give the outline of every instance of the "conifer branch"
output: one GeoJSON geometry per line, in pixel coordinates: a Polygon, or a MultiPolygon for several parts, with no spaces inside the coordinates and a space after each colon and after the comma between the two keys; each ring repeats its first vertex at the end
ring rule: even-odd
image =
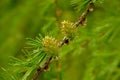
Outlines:
{"type": "MultiPolygon", "coordinates": [[[[76,21],[73,25],[74,28],[77,28],[80,24],[83,25],[84,23],[83,22],[85,21],[86,17],[89,12],[93,11],[93,8],[94,4],[93,3],[89,3],[89,4],[87,8],[82,14],[78,20],[79,21],[76,21]]],[[[51,57],[49,57],[43,65],[39,67],[38,68],[33,77],[31,80],[36,80],[40,73],[48,68],[49,65],[53,57],[52,55],[51,57]]],[[[58,46],[59,48],[63,46],[65,44],[69,44],[69,40],[67,36],[63,36],[65,37],[62,39],[63,40],[59,42],[58,46]]]]}

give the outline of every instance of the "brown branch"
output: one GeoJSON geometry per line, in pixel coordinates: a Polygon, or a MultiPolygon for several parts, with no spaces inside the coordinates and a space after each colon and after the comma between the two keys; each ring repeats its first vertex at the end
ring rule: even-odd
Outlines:
{"type": "Polygon", "coordinates": [[[79,21],[75,22],[73,26],[76,27],[77,27],[81,24],[82,26],[82,22],[86,19],[87,14],[92,11],[93,11],[93,8],[94,4],[92,3],[90,3],[87,8],[82,14],[78,20],[79,21]]]}
{"type": "MultiPolygon", "coordinates": [[[[80,24],[83,25],[83,21],[85,21],[86,17],[89,12],[93,11],[93,8],[94,4],[92,3],[90,3],[87,8],[82,14],[78,20],[79,21],[77,21],[73,24],[73,28],[74,26],[75,28],[79,26],[80,24]]],[[[48,68],[48,66],[50,63],[53,57],[52,55],[51,57],[47,59],[45,63],[40,67],[38,68],[33,77],[31,80],[36,80],[40,73],[48,68]]],[[[63,46],[64,44],[68,44],[69,42],[69,40],[66,35],[63,39],[58,45],[59,48],[63,46]]]]}
{"type": "Polygon", "coordinates": [[[40,73],[41,72],[48,69],[48,66],[52,59],[52,55],[51,57],[47,59],[45,63],[40,67],[39,66],[33,77],[31,80],[36,80],[40,73]]]}
{"type": "Polygon", "coordinates": [[[68,44],[69,42],[68,38],[66,37],[68,36],[64,36],[63,40],[58,44],[58,47],[62,47],[64,44],[68,44]]]}

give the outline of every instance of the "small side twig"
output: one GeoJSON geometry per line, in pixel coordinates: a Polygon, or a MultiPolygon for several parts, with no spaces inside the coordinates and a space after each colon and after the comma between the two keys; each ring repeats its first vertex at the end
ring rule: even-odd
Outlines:
{"type": "Polygon", "coordinates": [[[38,76],[40,73],[41,72],[47,69],[50,62],[51,62],[52,58],[52,55],[51,57],[47,59],[45,63],[40,67],[39,66],[33,77],[31,80],[36,80],[38,76]]]}
{"type": "MultiPolygon", "coordinates": [[[[90,3],[87,8],[82,14],[78,20],[79,21],[76,21],[73,25],[74,28],[78,27],[81,23],[82,26],[82,22],[86,19],[87,14],[92,11],[93,11],[93,8],[94,4],[92,3],[90,3]]],[[[47,69],[53,57],[52,55],[51,57],[47,59],[45,63],[40,67],[39,66],[33,77],[31,80],[36,80],[40,73],[46,69],[46,67],[47,69]]],[[[67,36],[65,36],[62,41],[58,44],[58,47],[62,47],[64,44],[68,44],[69,42],[69,38],[68,40],[67,36]]]]}

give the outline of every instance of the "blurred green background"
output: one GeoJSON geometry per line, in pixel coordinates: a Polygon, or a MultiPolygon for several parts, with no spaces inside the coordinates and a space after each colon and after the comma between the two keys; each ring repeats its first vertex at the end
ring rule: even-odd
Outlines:
{"type": "MultiPolygon", "coordinates": [[[[63,46],[61,53],[66,56],[64,56],[61,60],[61,69],[62,69],[59,75],[61,75],[63,80],[120,80],[120,26],[120,0],[105,0],[101,3],[96,3],[95,6],[94,11],[87,16],[87,26],[84,28],[80,28],[80,33],[78,37],[68,46],[63,46]]],[[[23,54],[21,50],[25,45],[26,41],[25,37],[26,38],[30,37],[31,38],[35,38],[39,33],[43,35],[45,35],[50,34],[55,36],[58,37],[59,31],[61,21],[66,20],[74,22],[78,19],[81,14],[81,13],[77,11],[73,5],[71,3],[72,0],[0,0],[0,66],[4,67],[9,62],[9,58],[10,56],[14,56],[22,58],[23,54]]],[[[57,74],[56,68],[54,64],[51,64],[51,70],[52,71],[43,73],[41,77],[44,80],[56,80],[54,74],[57,74]]]]}

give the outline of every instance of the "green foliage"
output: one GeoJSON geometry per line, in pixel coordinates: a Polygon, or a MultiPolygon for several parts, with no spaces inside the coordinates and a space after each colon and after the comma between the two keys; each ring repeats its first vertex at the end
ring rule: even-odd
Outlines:
{"type": "Polygon", "coordinates": [[[82,12],[86,9],[88,5],[91,1],[92,0],[72,0],[71,4],[72,2],[72,6],[73,4],[75,6],[78,12],[82,12]]]}
{"type": "Polygon", "coordinates": [[[3,80],[16,80],[16,78],[5,69],[1,67],[0,70],[0,79],[3,80]]]}
{"type": "Polygon", "coordinates": [[[53,61],[49,64],[50,70],[46,71],[40,73],[38,79],[45,80],[83,80],[120,80],[120,49],[119,44],[120,46],[120,34],[119,36],[120,29],[119,24],[120,20],[119,15],[120,10],[119,5],[120,1],[118,0],[115,1],[111,0],[54,0],[39,0],[41,1],[35,0],[1,0],[0,3],[0,32],[0,66],[4,66],[0,68],[0,80],[29,80],[34,77],[34,73],[37,71],[38,67],[42,66],[50,56],[54,56],[53,61]],[[81,14],[85,11],[90,3],[94,3],[94,11],[87,15],[87,26],[80,25],[77,29],[77,36],[75,30],[73,29],[71,25],[63,28],[64,33],[62,35],[61,28],[64,25],[60,25],[61,21],[67,20],[70,22],[76,22],[81,14]],[[75,37],[69,41],[68,45],[64,45],[60,48],[56,48],[56,40],[61,41],[64,36],[70,37],[75,37]],[[51,34],[53,37],[50,36],[46,44],[43,45],[43,41],[44,41],[46,36],[51,34]],[[13,57],[9,60],[8,56],[12,56],[13,57]],[[50,51],[46,51],[46,46],[47,44],[47,49],[50,51]],[[8,61],[10,61],[8,65],[6,65],[8,61]],[[39,33],[42,34],[36,37],[39,33]],[[26,37],[28,37],[26,42],[25,39],[26,37]],[[41,35],[45,36],[43,38],[41,35]],[[78,11],[77,13],[74,11],[78,11]],[[21,51],[22,48],[22,53],[21,51]],[[74,32],[75,31],[75,35],[74,32]]]}
{"type": "Polygon", "coordinates": [[[87,8],[90,3],[94,3],[99,2],[100,3],[104,1],[102,0],[71,0],[71,4],[74,6],[77,11],[78,12],[82,12],[87,8]]]}

